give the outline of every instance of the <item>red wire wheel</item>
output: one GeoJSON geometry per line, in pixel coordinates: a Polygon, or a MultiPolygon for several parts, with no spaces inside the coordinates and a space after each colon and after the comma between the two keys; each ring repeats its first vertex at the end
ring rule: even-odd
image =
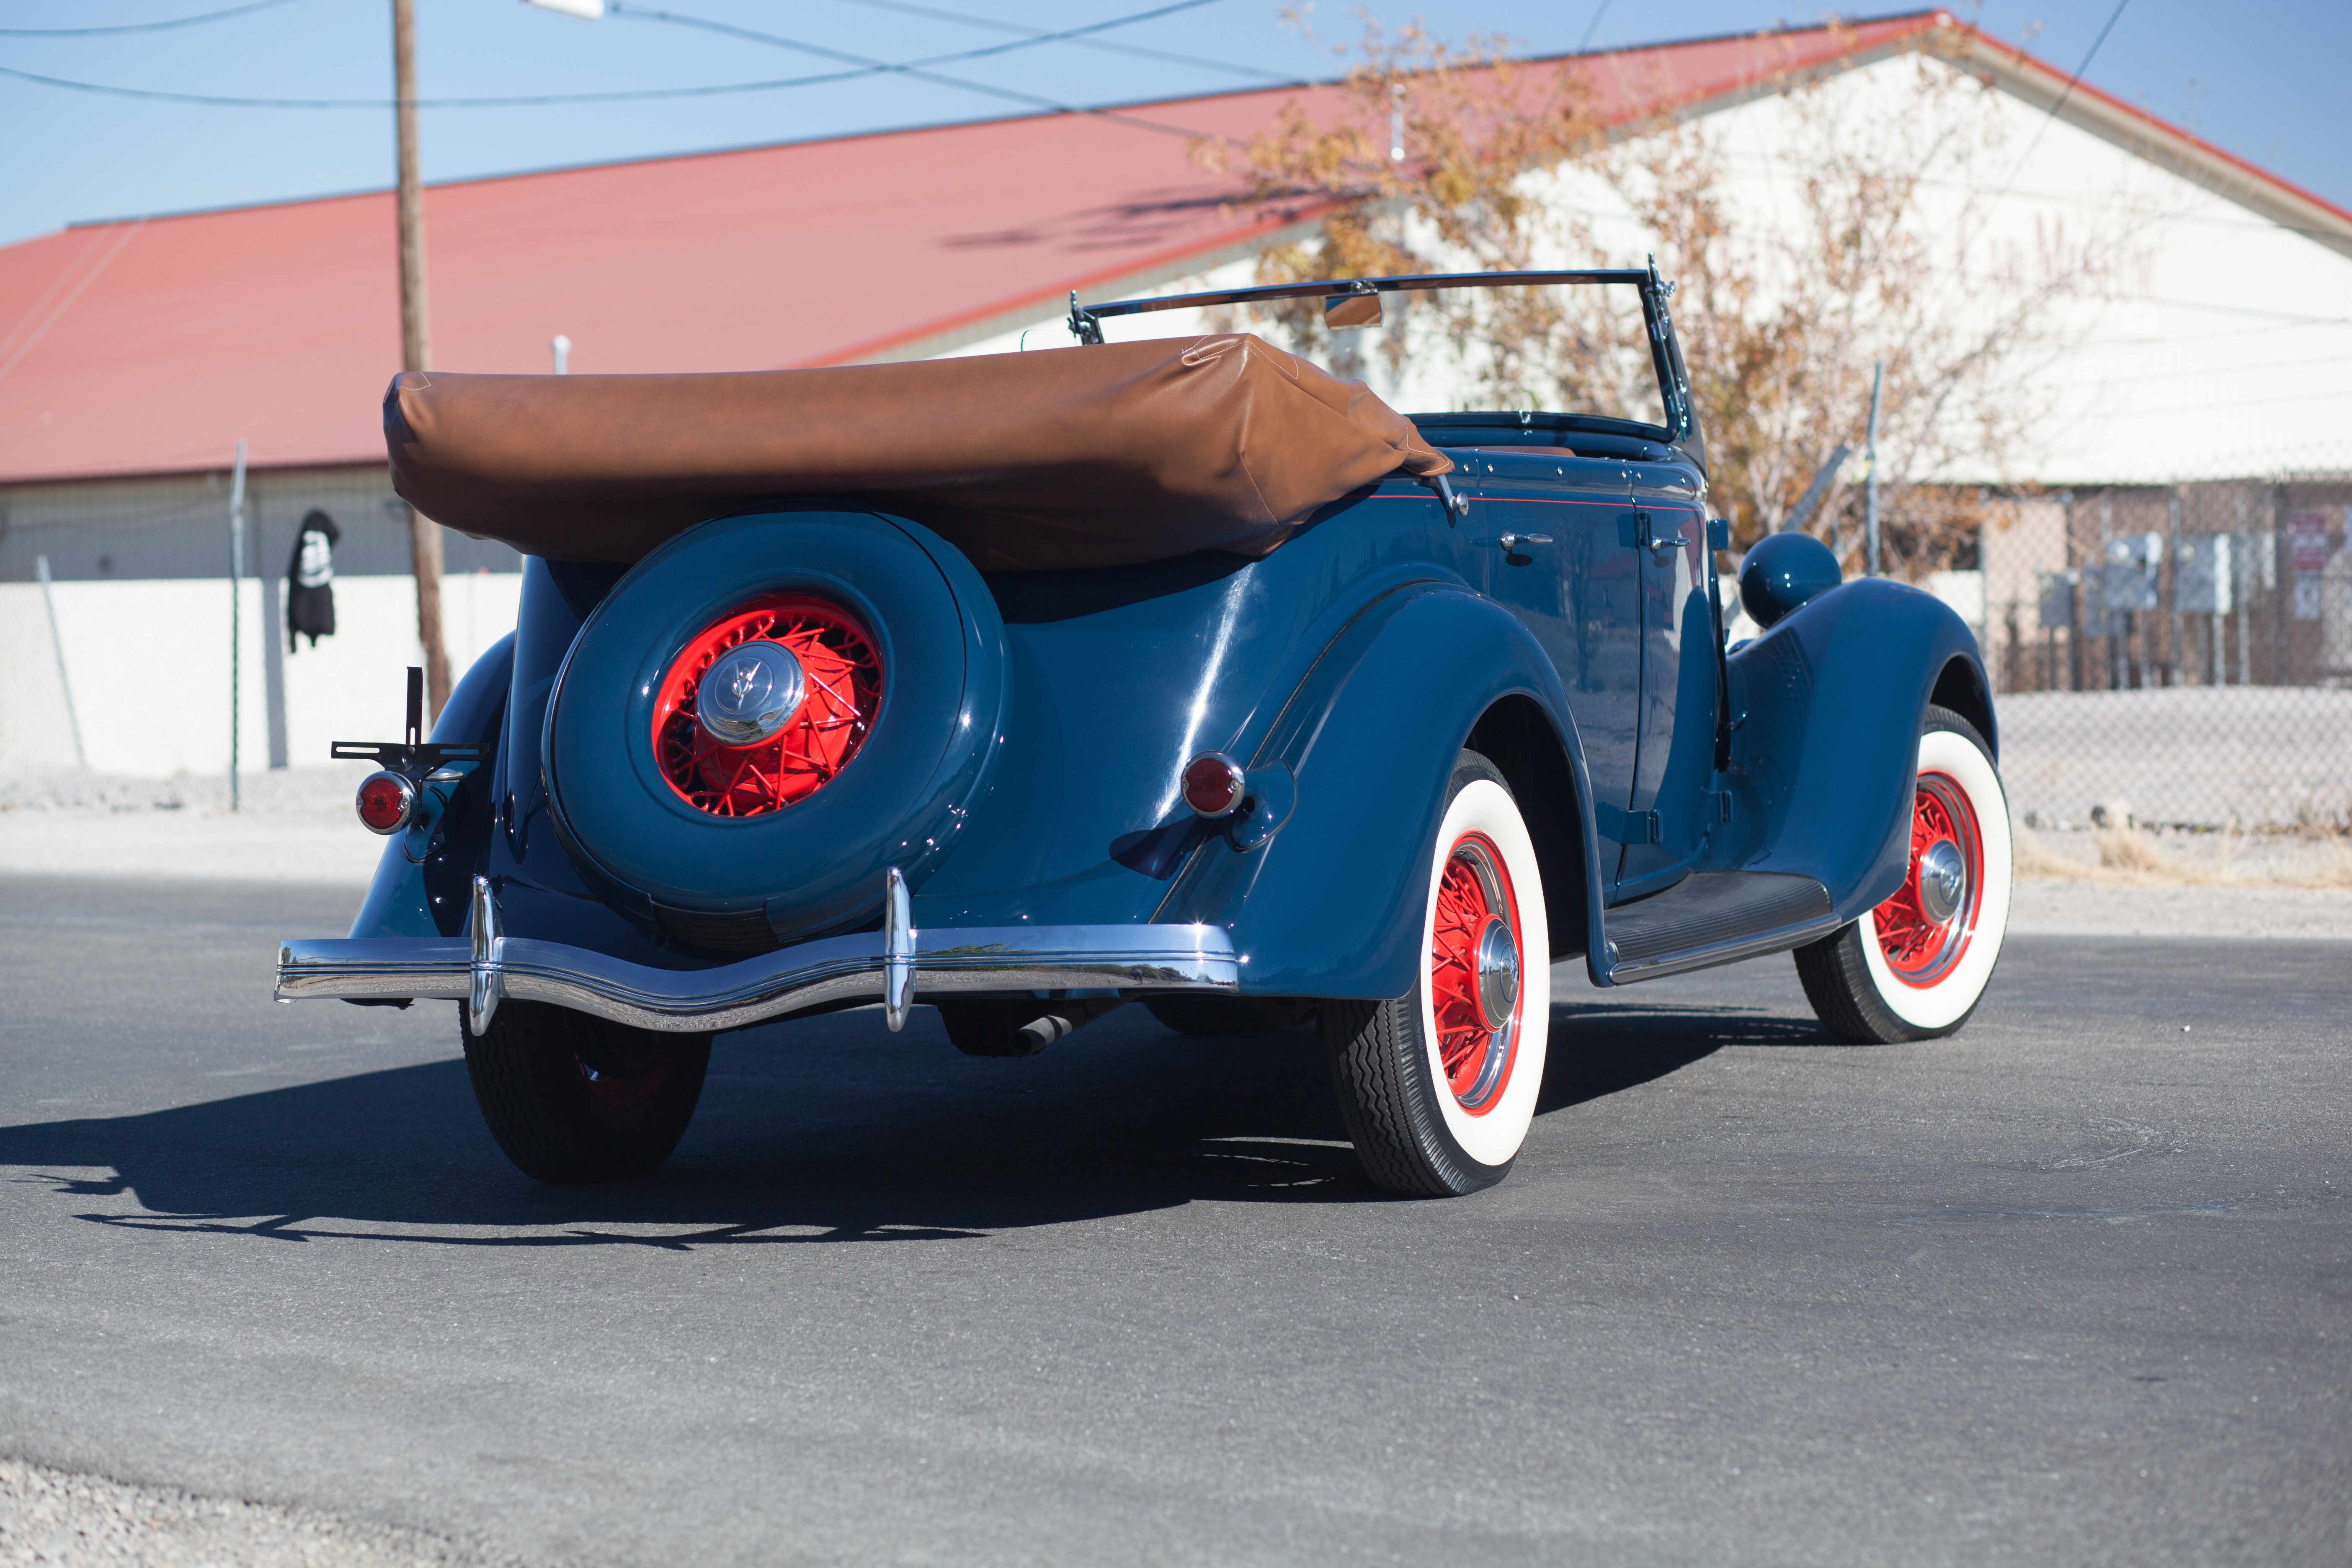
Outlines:
{"type": "Polygon", "coordinates": [[[672,1070],[685,1054],[688,1047],[674,1037],[656,1037],[652,1042],[632,1040],[617,1043],[607,1037],[586,1048],[575,1043],[572,1051],[573,1063],[587,1091],[597,1102],[615,1110],[632,1110],[647,1102],[670,1078],[672,1070]]]}
{"type": "Polygon", "coordinates": [[[1873,912],[1882,954],[1896,980],[1912,986],[1930,986],[1958,964],[1974,929],[1984,880],[1982,836],[1974,812],[1957,780],[1939,773],[1922,773],[1916,784],[1908,868],[1904,886],[1873,912]]]}
{"type": "Polygon", "coordinates": [[[1497,1103],[1510,1073],[1518,1037],[1520,938],[1516,900],[1500,851],[1484,834],[1473,833],[1459,838],[1450,853],[1440,880],[1429,955],[1429,993],[1438,1036],[1438,1056],[1451,1092],[1465,1110],[1479,1115],[1497,1103]]]}
{"type": "Polygon", "coordinates": [[[749,817],[781,810],[824,788],[854,759],[868,736],[882,695],[883,673],[876,639],[856,616],[829,601],[806,595],[768,595],[721,618],[688,643],[666,674],[654,711],[653,744],[660,772],[678,796],[698,809],[720,817],[749,817]],[[731,649],[761,639],[781,645],[798,660],[805,682],[799,706],[775,734],[751,745],[729,745],[699,723],[695,701],[703,673],[731,649]]]}

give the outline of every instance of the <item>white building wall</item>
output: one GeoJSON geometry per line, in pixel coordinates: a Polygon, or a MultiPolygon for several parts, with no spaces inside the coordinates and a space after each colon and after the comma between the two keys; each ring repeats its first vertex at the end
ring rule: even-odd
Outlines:
{"type": "MultiPolygon", "coordinates": [[[[2352,258],[2002,90],[1987,94],[1999,140],[1963,178],[1951,170],[1931,175],[1921,196],[1933,244],[1945,258],[1964,247],[1970,268],[2011,262],[2031,275],[2053,248],[2089,242],[2107,265],[2052,311],[2051,353],[2030,374],[2030,395],[2049,400],[2050,417],[2023,477],[2053,483],[2148,482],[2240,475],[2269,466],[2352,466],[2352,258]],[[1972,222],[1960,216],[1971,197],[1982,200],[1972,222]]],[[[1787,102],[1769,97],[1712,115],[1703,124],[1726,150],[1736,211],[1752,223],[1789,223],[1799,205],[1789,152],[1801,139],[1787,102]]],[[[1841,76],[1819,90],[1848,100],[1853,118],[1891,123],[1914,101],[1915,62],[1898,58],[1841,76]]],[[[1646,244],[1619,216],[1602,233],[1613,236],[1614,261],[1634,260],[1646,244]]]]}
{"type": "MultiPolygon", "coordinates": [[[[2166,482],[2297,468],[2352,468],[2352,258],[1998,89],[1983,100],[1998,139],[1969,169],[1931,172],[1921,196],[1930,244],[1943,259],[1963,253],[1971,269],[2014,264],[2030,276],[2052,249],[2089,242],[2106,265],[2095,283],[2081,285],[2051,311],[2042,351],[2023,357],[2025,398],[2048,413],[2011,473],[1948,476],[2063,484],[2166,482]]],[[[1723,151],[1732,214],[1750,231],[1793,233],[1799,215],[1799,120],[1783,99],[1768,97],[1710,113],[1700,127],[1723,151]]],[[[1529,181],[1564,215],[1582,219],[1596,245],[1542,258],[1549,266],[1639,266],[1658,244],[1597,175],[1577,170],[1529,181]]],[[[1916,102],[1916,61],[1900,57],[1842,74],[1819,88],[1832,114],[1893,123],[1916,102]]],[[[1465,407],[1471,395],[1456,376],[1422,376],[1393,385],[1374,359],[1359,373],[1398,407],[1421,410],[1465,407]]],[[[1070,344],[1056,308],[957,355],[1070,344]]],[[[1218,329],[1204,312],[1185,310],[1110,324],[1111,336],[1180,336],[1218,329]]],[[[1143,292],[1175,293],[1255,283],[1255,263],[1245,259],[1143,292]]],[[[2019,295],[1993,290],[1981,309],[2013,306],[2019,295]]]]}
{"type": "MultiPolygon", "coordinates": [[[[226,579],[59,582],[52,589],[58,640],[90,769],[138,777],[226,773],[230,756],[230,595],[226,579]]],[[[324,765],[332,740],[398,740],[404,719],[403,669],[423,660],[416,637],[414,584],[409,577],[362,576],[336,580],[337,634],[285,658],[284,669],[289,763],[295,767],[324,765]]],[[[75,765],[72,731],[38,584],[0,583],[0,776],[20,776],[75,765]]],[[[455,676],[514,626],[520,574],[483,572],[453,575],[444,583],[445,640],[455,676]]],[[[236,724],[242,769],[257,773],[268,766],[267,638],[282,632],[264,616],[261,584],[243,583],[236,724]]]]}
{"type": "MultiPolygon", "coordinates": [[[[37,575],[44,561],[52,574],[57,628],[91,769],[138,777],[226,773],[229,759],[229,475],[217,472],[172,478],[15,487],[0,493],[0,780],[75,765],[72,733],[37,575]]],[[[248,479],[238,708],[240,768],[258,773],[271,763],[269,683],[273,656],[283,683],[285,761],[293,767],[324,766],[331,740],[397,740],[401,731],[405,666],[419,663],[406,510],[392,494],[384,469],[377,467],[256,473],[248,479]],[[336,633],[289,651],[284,638],[285,575],[301,518],[315,506],[331,513],[343,534],[336,549],[336,633]]],[[[453,678],[513,626],[520,580],[513,551],[445,532],[444,624],[453,678]]]]}

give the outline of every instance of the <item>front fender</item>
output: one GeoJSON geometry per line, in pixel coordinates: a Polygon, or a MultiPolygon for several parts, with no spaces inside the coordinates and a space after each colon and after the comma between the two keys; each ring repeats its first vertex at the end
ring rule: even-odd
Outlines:
{"type": "MultiPolygon", "coordinates": [[[[1220,836],[1202,845],[1157,917],[1229,925],[1241,960],[1240,989],[1261,994],[1381,999],[1405,994],[1415,983],[1430,850],[1458,752],[1483,714],[1503,699],[1523,696],[1539,706],[1565,746],[1580,802],[1591,794],[1582,755],[1557,675],[1532,636],[1508,611],[1454,584],[1423,582],[1396,590],[1365,608],[1329,645],[1291,696],[1251,759],[1252,773],[1286,767],[1297,782],[1296,804],[1278,833],[1246,849],[1220,836]]],[[[1524,802],[1526,812],[1574,811],[1588,866],[1599,863],[1590,815],[1575,802],[1524,802]]],[[[1584,878],[1589,929],[1598,929],[1597,882],[1584,878]]]]}
{"type": "Polygon", "coordinates": [[[1924,711],[1948,668],[1958,660],[1979,690],[1990,690],[1974,636],[1950,607],[1920,590],[1879,578],[1845,583],[1809,602],[1727,659],[1734,730],[1733,780],[1747,830],[1741,837],[1738,869],[1809,874],[1829,889],[1840,921],[1854,919],[1897,890],[1906,873],[1919,731],[1924,711]]]}

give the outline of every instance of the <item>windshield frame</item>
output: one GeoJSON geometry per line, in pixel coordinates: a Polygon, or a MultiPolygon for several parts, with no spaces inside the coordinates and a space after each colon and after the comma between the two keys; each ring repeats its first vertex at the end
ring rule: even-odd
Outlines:
{"type": "Polygon", "coordinates": [[[1685,368],[1668,308],[1675,285],[1660,278],[1654,258],[1646,268],[1505,271],[1387,276],[1256,286],[1081,305],[1075,289],[1070,295],[1069,331],[1084,344],[1103,344],[1102,320],[1164,310],[1298,299],[1472,288],[1614,285],[1636,288],[1640,297],[1664,418],[1658,429],[1667,444],[1685,448],[1704,466],[1703,439],[1696,420],[1685,368]]]}

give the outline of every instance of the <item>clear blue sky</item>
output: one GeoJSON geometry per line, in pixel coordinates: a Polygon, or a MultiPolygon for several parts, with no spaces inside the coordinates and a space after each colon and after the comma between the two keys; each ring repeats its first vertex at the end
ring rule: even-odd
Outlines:
{"type": "MultiPolygon", "coordinates": [[[[0,244],[92,218],[282,199],[387,185],[393,161],[390,113],[382,110],[208,107],[98,96],[0,76],[0,244]]],[[[2352,206],[2352,143],[2342,102],[2352,58],[2352,0],[2294,0],[2219,6],[2183,0],[2128,0],[2085,78],[2345,206],[2352,206]]],[[[887,75],[816,86],[631,103],[428,110],[424,117],[424,169],[432,180],[1023,112],[1022,102],[946,83],[887,75]]],[[[419,0],[420,94],[429,99],[603,92],[773,80],[844,68],[815,56],[628,13],[584,23],[506,0],[419,0]]],[[[390,89],[388,0],[274,0],[247,15],[168,30],[71,37],[0,33],[0,67],[75,81],[236,98],[383,99],[390,89]]],[[[1095,36],[1151,55],[1055,42],[936,68],[1004,92],[1075,105],[1180,95],[1332,74],[1328,49],[1284,24],[1274,0],[1213,0],[1095,36]]],[[[1062,30],[1137,14],[1172,0],[644,0],[644,9],[711,20],[890,63],[1017,41],[1020,28],[1062,30]],[[922,7],[989,19],[1013,32],[909,13],[922,7]]],[[[1500,32],[1531,53],[1657,41],[1819,19],[1759,0],[1687,0],[1673,6],[1601,0],[1372,0],[1369,9],[1392,23],[1418,14],[1444,37],[1500,32]]],[[[2114,12],[2114,0],[1988,0],[1980,23],[2071,73],[2114,12]]],[[[0,29],[82,28],[184,17],[228,8],[241,0],[0,0],[0,29]]],[[[1325,0],[1309,21],[1339,37],[1356,34],[1349,5],[1325,0]]]]}

